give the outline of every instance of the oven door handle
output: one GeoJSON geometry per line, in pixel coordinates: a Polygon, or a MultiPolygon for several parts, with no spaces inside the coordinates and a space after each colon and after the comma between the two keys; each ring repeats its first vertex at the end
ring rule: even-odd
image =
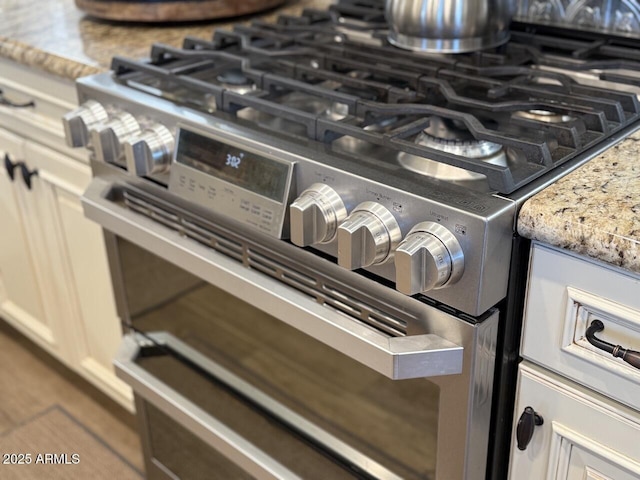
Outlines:
{"type": "Polygon", "coordinates": [[[161,339],[138,337],[134,335],[125,335],[114,361],[117,376],[131,386],[137,395],[160,410],[165,414],[254,477],[261,480],[292,479],[301,478],[228,427],[191,402],[186,398],[135,363],[146,341],[151,346],[153,340],[163,343],[161,339]]]}
{"type": "MultiPolygon", "coordinates": [[[[462,374],[464,351],[462,346],[434,334],[425,334],[394,337],[387,335],[316,302],[286,285],[242,264],[147,217],[123,207],[112,200],[117,186],[104,178],[94,178],[82,198],[85,215],[106,229],[177,265],[191,273],[251,304],[293,327],[393,380],[462,374]]],[[[434,315],[447,315],[438,311],[434,310],[434,315]]]]}

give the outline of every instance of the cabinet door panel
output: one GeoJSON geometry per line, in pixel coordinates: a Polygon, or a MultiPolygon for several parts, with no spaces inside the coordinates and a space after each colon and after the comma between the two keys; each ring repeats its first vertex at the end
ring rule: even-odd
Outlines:
{"type": "Polygon", "coordinates": [[[23,140],[0,129],[0,157],[3,164],[0,170],[0,224],[2,228],[0,239],[0,310],[3,316],[21,330],[25,329],[47,343],[53,343],[53,335],[47,323],[41,298],[40,286],[35,269],[36,265],[27,234],[24,218],[25,208],[28,203],[19,170],[15,170],[15,180],[12,182],[4,166],[4,157],[7,152],[12,161],[24,160],[23,140]]]}
{"type": "Polygon", "coordinates": [[[600,457],[594,452],[580,446],[572,446],[568,468],[565,476],[561,477],[570,480],[638,480],[637,475],[622,468],[614,462],[608,461],[600,457]]]}
{"type": "Polygon", "coordinates": [[[89,167],[42,146],[27,141],[25,150],[30,162],[41,171],[38,180],[41,188],[43,212],[51,221],[43,222],[42,228],[48,230],[59,254],[54,264],[53,274],[58,280],[59,287],[58,295],[64,299],[63,320],[62,327],[70,340],[69,351],[73,365],[80,373],[128,408],[132,406],[132,397],[129,387],[115,376],[112,361],[121,340],[122,333],[114,302],[104,242],[101,228],[84,217],[80,197],[91,178],[89,167]]]}
{"type": "Polygon", "coordinates": [[[534,480],[637,480],[640,476],[640,413],[526,361],[519,366],[519,373],[515,420],[509,476],[511,480],[529,479],[534,480]],[[532,438],[525,451],[517,450],[515,442],[518,416],[530,405],[545,420],[542,425],[535,427],[532,438]]]}
{"type": "Polygon", "coordinates": [[[88,221],[83,215],[79,198],[58,188],[56,195],[67,247],[69,251],[68,256],[81,312],[85,320],[86,355],[90,356],[108,370],[112,370],[112,360],[115,352],[113,348],[121,342],[121,332],[111,292],[110,278],[105,253],[105,249],[101,229],[96,225],[88,221]]]}

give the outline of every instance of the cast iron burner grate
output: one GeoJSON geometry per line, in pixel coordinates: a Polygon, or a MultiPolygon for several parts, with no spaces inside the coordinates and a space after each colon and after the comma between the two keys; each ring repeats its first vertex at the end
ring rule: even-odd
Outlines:
{"type": "Polygon", "coordinates": [[[211,41],[187,37],[181,49],[154,44],[148,63],[115,57],[111,65],[117,80],[205,111],[222,111],[239,117],[249,110],[301,126],[303,136],[327,144],[346,138],[441,163],[485,176],[490,190],[507,195],[594,146],[638,120],[640,113],[640,55],[633,45],[603,40],[579,40],[558,36],[540,35],[527,31],[513,33],[511,42],[497,49],[455,56],[423,55],[391,47],[386,40],[383,2],[344,1],[326,11],[308,10],[298,17],[281,16],[276,23],[255,22],[249,26],[237,25],[233,31],[217,31],[211,41]],[[435,148],[415,141],[434,119],[443,119],[477,140],[501,145],[510,161],[498,165],[435,148]],[[245,83],[242,90],[217,80],[232,70],[235,83],[245,83]],[[575,77],[574,72],[587,74],[588,81],[575,77]]]}

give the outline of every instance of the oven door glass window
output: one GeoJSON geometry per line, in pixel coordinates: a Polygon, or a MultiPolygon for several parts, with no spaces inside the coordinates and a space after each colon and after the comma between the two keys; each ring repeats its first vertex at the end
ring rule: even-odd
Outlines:
{"type": "MultiPolygon", "coordinates": [[[[274,318],[122,239],[117,239],[132,335],[145,345],[135,359],[135,367],[154,378],[167,392],[178,393],[179,402],[191,405],[200,416],[211,417],[300,478],[379,478],[432,479],[435,473],[439,393],[438,387],[425,379],[391,380],[274,318]]],[[[186,466],[180,459],[182,446],[191,452],[211,450],[205,440],[172,420],[170,411],[152,405],[138,396],[137,400],[143,416],[144,443],[153,462],[179,478],[199,478],[202,470],[225,472],[206,478],[251,478],[222,455],[198,455],[186,466]]]]}

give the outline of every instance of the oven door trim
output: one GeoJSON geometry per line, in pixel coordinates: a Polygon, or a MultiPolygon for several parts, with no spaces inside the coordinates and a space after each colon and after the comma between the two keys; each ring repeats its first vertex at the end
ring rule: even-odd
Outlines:
{"type": "Polygon", "coordinates": [[[288,287],[260,273],[246,268],[242,265],[152,220],[118,205],[109,199],[109,192],[114,188],[114,184],[98,177],[94,179],[82,198],[85,215],[113,233],[137,244],[150,251],[265,311],[291,326],[313,337],[340,352],[393,380],[458,375],[463,372],[464,347],[434,334],[411,335],[404,337],[392,337],[357,322],[316,302],[288,287]]]}
{"type": "Polygon", "coordinates": [[[135,363],[137,357],[145,346],[166,346],[247,398],[281,422],[290,426],[305,436],[313,439],[335,455],[344,459],[376,478],[387,480],[402,480],[395,474],[374,460],[303,417],[248,383],[169,333],[163,332],[151,332],[143,335],[134,333],[125,335],[115,359],[114,364],[117,376],[130,385],[136,394],[157,408],[249,473],[259,479],[295,479],[299,477],[270,456],[248,441],[135,363]]]}

